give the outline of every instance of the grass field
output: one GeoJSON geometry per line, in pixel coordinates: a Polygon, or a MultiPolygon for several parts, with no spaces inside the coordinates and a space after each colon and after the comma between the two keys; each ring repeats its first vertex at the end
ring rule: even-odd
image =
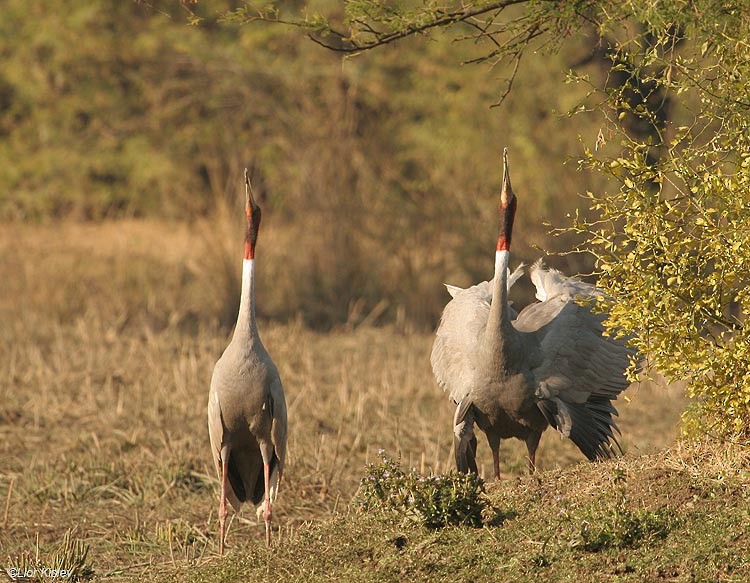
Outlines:
{"type": "MultiPolygon", "coordinates": [[[[189,580],[286,579],[341,577],[374,580],[412,576],[422,579],[448,579],[463,567],[480,579],[486,571],[550,578],[550,568],[578,550],[543,529],[570,534],[586,513],[606,512],[615,464],[623,464],[635,492],[628,503],[648,510],[666,502],[714,504],[696,508],[716,517],[716,525],[735,524],[735,547],[748,548],[748,473],[745,465],[724,463],[701,450],[712,466],[704,478],[696,474],[696,452],[655,453],[673,444],[686,402],[680,389],[647,382],[630,388],[619,403],[624,461],[589,465],[570,443],[547,431],[537,457],[540,473],[526,478],[523,444],[505,443],[501,451],[505,481],[488,489],[495,503],[516,513],[503,525],[462,534],[463,528],[434,532],[348,511],[365,465],[380,447],[426,474],[452,468],[451,439],[452,404],[434,383],[428,362],[432,335],[399,326],[380,328],[353,325],[325,333],[308,330],[298,321],[262,324],[261,336],[280,369],[286,392],[290,425],[287,468],[275,512],[277,549],[270,556],[263,546],[263,527],[250,509],[232,520],[227,541],[230,557],[222,562],[217,555],[217,482],[210,459],[206,423],[206,403],[212,366],[229,340],[223,314],[236,304],[240,263],[179,223],[122,222],[97,225],[3,226],[0,238],[0,558],[5,566],[79,564],[80,573],[111,580],[172,578],[189,580]],[[504,558],[506,571],[489,559],[474,556],[491,543],[504,558]],[[510,551],[512,535],[520,551],[539,560],[527,563],[510,551]],[[561,494],[571,502],[564,521],[556,499],[561,494]],[[405,551],[389,542],[402,532],[409,541],[405,551]],[[722,492],[734,492],[733,504],[720,500],[722,492]],[[671,486],[678,498],[669,500],[671,486]]],[[[602,558],[612,577],[650,577],[631,565],[623,550],[611,550],[602,558]]],[[[489,471],[492,455],[480,441],[480,463],[489,471]]],[[[581,565],[594,565],[598,556],[584,553],[581,565]]],[[[743,572],[735,559],[728,580],[743,572]]],[[[560,578],[574,578],[577,571],[561,569],[560,578]]],[[[720,579],[718,570],[707,570],[704,577],[720,579]]],[[[688,574],[681,562],[675,578],[688,574]]]]}

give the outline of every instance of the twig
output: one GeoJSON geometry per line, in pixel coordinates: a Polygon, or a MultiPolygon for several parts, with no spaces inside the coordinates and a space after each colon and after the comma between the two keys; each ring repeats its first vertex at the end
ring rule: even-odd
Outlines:
{"type": "MultiPolygon", "coordinates": [[[[365,51],[397,41],[407,37],[417,35],[430,29],[466,21],[471,18],[495,11],[502,10],[513,5],[525,3],[529,0],[501,0],[472,10],[462,9],[445,13],[423,24],[410,26],[402,30],[384,34],[377,34],[375,39],[364,43],[348,40],[349,44],[342,46],[336,46],[316,38],[312,34],[308,37],[318,44],[336,52],[355,53],[365,51]]],[[[325,31],[334,35],[343,42],[347,39],[347,35],[332,29],[325,31]]]]}
{"type": "Polygon", "coordinates": [[[9,514],[10,506],[13,489],[16,479],[16,477],[13,477],[10,483],[5,506],[3,520],[3,530],[7,529],[9,514]]]}

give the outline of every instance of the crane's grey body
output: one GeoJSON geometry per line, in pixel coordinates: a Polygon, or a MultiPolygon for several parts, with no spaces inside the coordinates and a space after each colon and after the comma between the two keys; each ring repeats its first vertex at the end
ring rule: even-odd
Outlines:
{"type": "Polygon", "coordinates": [[[220,554],[224,549],[225,521],[227,514],[226,501],[238,512],[243,502],[253,503],[258,514],[263,516],[266,528],[266,543],[270,544],[271,509],[277,493],[285,462],[287,434],[287,416],[285,398],[278,371],[260,339],[256,322],[254,284],[255,272],[254,253],[260,221],[260,209],[253,199],[247,172],[245,173],[247,226],[239,313],[232,339],[215,366],[211,381],[208,405],[208,426],[213,460],[221,482],[220,513],[220,554]]]}
{"type": "Polygon", "coordinates": [[[274,501],[277,491],[278,473],[283,470],[286,439],[286,405],[282,386],[277,369],[256,333],[246,333],[236,334],[215,366],[212,377],[208,408],[209,414],[209,432],[215,466],[221,478],[222,450],[228,451],[229,485],[227,498],[235,510],[239,510],[241,503],[249,502],[259,508],[263,504],[265,492],[263,466],[264,457],[269,460],[271,475],[270,500],[274,501]]]}
{"type": "MultiPolygon", "coordinates": [[[[605,316],[593,313],[589,302],[601,293],[594,286],[546,268],[539,262],[532,267],[530,275],[540,301],[530,305],[516,315],[507,304],[507,290],[516,278],[507,278],[507,269],[512,215],[506,243],[504,230],[499,240],[494,280],[464,290],[449,288],[453,298],[445,308],[432,350],[431,363],[437,382],[457,405],[454,421],[454,439],[457,467],[463,471],[477,471],[475,425],[485,432],[494,457],[495,475],[499,476],[499,440],[513,437],[525,441],[529,454],[530,468],[534,468],[536,449],[543,432],[550,424],[572,440],[589,459],[612,456],[617,443],[613,431],[619,431],[612,417],[618,414],[611,402],[630,384],[625,375],[633,352],[620,341],[603,335],[605,316]]],[[[508,176],[507,160],[505,177],[510,200],[514,199],[508,176]]],[[[501,213],[514,213],[515,205],[508,211],[501,206],[501,213]]]]}

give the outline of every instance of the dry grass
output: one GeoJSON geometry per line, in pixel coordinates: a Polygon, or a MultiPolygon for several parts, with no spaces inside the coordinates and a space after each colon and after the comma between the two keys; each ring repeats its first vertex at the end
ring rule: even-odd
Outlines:
{"type": "MultiPolygon", "coordinates": [[[[235,306],[240,261],[227,260],[221,226],[119,221],[101,225],[54,224],[42,227],[4,225],[0,237],[0,449],[3,462],[0,468],[0,558],[6,566],[18,565],[31,553],[52,564],[64,541],[80,555],[88,545],[87,560],[97,574],[128,578],[148,571],[155,565],[174,570],[208,560],[216,554],[216,479],[210,466],[205,411],[210,373],[228,338],[229,330],[221,324],[227,305],[235,306]]],[[[288,466],[275,514],[282,539],[290,536],[300,525],[326,517],[348,506],[364,466],[380,447],[425,472],[441,472],[451,466],[451,404],[435,385],[429,366],[430,334],[408,332],[405,327],[375,328],[354,325],[328,333],[312,332],[297,321],[263,324],[261,336],[280,369],[287,396],[290,429],[288,466]]],[[[671,445],[685,402],[680,389],[644,384],[627,392],[632,401],[620,403],[623,444],[630,457],[671,445]]],[[[538,456],[541,471],[579,464],[583,458],[570,443],[547,431],[538,456]]],[[[227,544],[236,550],[262,544],[263,530],[250,510],[232,521],[227,544]]],[[[525,465],[522,443],[505,444],[501,453],[506,476],[522,475],[525,465]]],[[[281,261],[288,251],[285,240],[265,232],[259,263],[281,261]]],[[[488,447],[480,444],[483,469],[492,467],[488,447]]],[[[259,302],[272,296],[273,287],[261,287],[259,302]]]]}

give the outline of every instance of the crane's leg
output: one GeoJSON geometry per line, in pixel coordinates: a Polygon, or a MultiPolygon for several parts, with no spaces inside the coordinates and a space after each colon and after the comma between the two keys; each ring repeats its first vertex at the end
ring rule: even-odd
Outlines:
{"type": "Polygon", "coordinates": [[[270,465],[264,462],[264,475],[265,495],[263,516],[265,524],[266,540],[267,546],[270,546],[271,538],[270,528],[272,511],[270,497],[270,465]]]}
{"type": "Polygon", "coordinates": [[[493,463],[494,479],[499,482],[500,478],[500,467],[499,448],[497,449],[493,449],[492,454],[493,452],[493,463]]]}
{"type": "Polygon", "coordinates": [[[500,438],[493,434],[487,433],[487,440],[493,455],[493,465],[494,479],[498,481],[500,480],[500,460],[499,456],[500,438]]]}
{"type": "Polygon", "coordinates": [[[222,450],[222,469],[221,490],[219,510],[220,530],[220,555],[223,556],[224,552],[225,532],[226,518],[228,514],[227,503],[228,464],[229,458],[229,452],[228,448],[222,450]]]}
{"type": "Polygon", "coordinates": [[[530,475],[534,473],[536,469],[535,460],[535,456],[538,445],[541,438],[541,433],[533,433],[529,435],[525,441],[527,446],[528,454],[528,463],[530,475]]]}
{"type": "Polygon", "coordinates": [[[478,468],[476,463],[476,459],[477,441],[476,436],[472,436],[469,445],[470,452],[471,454],[468,461],[469,465],[469,470],[474,474],[478,475],[478,468]]]}

